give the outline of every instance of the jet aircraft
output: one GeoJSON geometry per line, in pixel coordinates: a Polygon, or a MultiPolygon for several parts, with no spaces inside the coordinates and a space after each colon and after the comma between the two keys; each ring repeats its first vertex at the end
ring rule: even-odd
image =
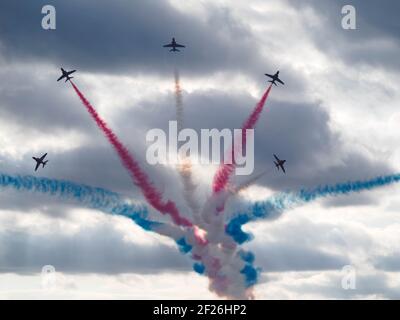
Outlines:
{"type": "Polygon", "coordinates": [[[59,81],[64,78],[66,78],[65,82],[66,82],[74,77],[69,76],[73,73],[77,71],[76,70],[68,71],[67,71],[62,68],[61,67],[62,75],[56,80],[59,81]]]}
{"type": "Polygon", "coordinates": [[[44,169],[45,166],[48,162],[48,160],[44,161],[44,160],[47,155],[47,153],[45,153],[42,157],[38,158],[36,157],[32,157],[36,162],[35,172],[36,171],[37,171],[40,165],[42,164],[44,169]]]}
{"type": "Polygon", "coordinates": [[[277,86],[276,81],[284,85],[284,82],[280,79],[279,78],[279,71],[277,71],[274,75],[266,74],[264,75],[271,78],[272,80],[267,81],[270,82],[276,86],[277,86]]]}
{"type": "Polygon", "coordinates": [[[172,52],[179,52],[181,51],[175,48],[185,48],[185,46],[177,43],[175,39],[176,38],[172,38],[172,42],[163,46],[163,47],[168,48],[173,48],[169,51],[172,52]]]}
{"type": "Polygon", "coordinates": [[[286,161],[287,160],[283,160],[279,159],[275,154],[273,155],[276,160],[275,162],[274,160],[274,163],[276,167],[278,170],[278,172],[280,167],[284,173],[286,173],[285,171],[284,164],[286,161]]]}

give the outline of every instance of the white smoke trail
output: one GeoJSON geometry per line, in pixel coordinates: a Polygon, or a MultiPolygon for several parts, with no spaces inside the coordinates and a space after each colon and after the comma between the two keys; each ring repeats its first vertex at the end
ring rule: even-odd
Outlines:
{"type": "MultiPolygon", "coordinates": [[[[196,223],[200,223],[199,218],[200,205],[195,196],[195,192],[198,186],[193,182],[192,165],[190,160],[187,156],[179,154],[178,156],[180,160],[177,169],[180,175],[183,185],[184,190],[183,193],[184,199],[186,203],[191,210],[194,219],[196,223]]],[[[180,132],[183,128],[183,121],[184,109],[180,79],[179,71],[176,66],[174,70],[175,94],[176,117],[178,132],[180,132]]]]}
{"type": "Polygon", "coordinates": [[[189,158],[183,156],[180,158],[181,162],[178,166],[178,171],[180,175],[182,181],[183,187],[183,196],[186,203],[190,209],[194,220],[195,224],[199,225],[201,222],[199,214],[201,209],[200,203],[199,203],[195,194],[198,186],[194,183],[193,179],[192,170],[192,164],[189,158]]]}
{"type": "Polygon", "coordinates": [[[176,117],[178,132],[180,132],[183,128],[183,105],[182,92],[180,82],[180,77],[179,72],[177,68],[176,67],[174,71],[175,91],[175,99],[176,113],[176,117]]]}

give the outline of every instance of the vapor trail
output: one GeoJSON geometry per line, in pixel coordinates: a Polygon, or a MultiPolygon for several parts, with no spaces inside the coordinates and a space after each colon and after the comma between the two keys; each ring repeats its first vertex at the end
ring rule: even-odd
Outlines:
{"type": "Polygon", "coordinates": [[[105,121],[101,118],[93,107],[72,81],[70,81],[76,93],[89,113],[95,121],[98,126],[103,132],[119,156],[122,163],[129,173],[134,183],[140,188],[142,193],[151,206],[161,213],[170,215],[173,221],[178,225],[191,227],[193,225],[189,220],[181,216],[174,202],[170,200],[163,202],[162,196],[161,194],[150,181],[146,173],[142,170],[137,162],[113,132],[107,125],[105,121]]]}
{"type": "Polygon", "coordinates": [[[236,141],[229,152],[232,156],[232,163],[225,163],[221,164],[214,177],[213,182],[213,192],[217,193],[224,189],[229,181],[230,177],[232,174],[236,166],[235,159],[235,154],[238,149],[244,149],[246,144],[246,130],[254,128],[264,107],[266,101],[272,88],[272,83],[264,93],[261,99],[257,104],[253,111],[250,115],[246,120],[242,127],[242,132],[241,137],[242,141],[242,148],[236,148],[236,141]]]}
{"type": "Polygon", "coordinates": [[[314,189],[302,189],[296,192],[281,193],[266,200],[266,201],[254,203],[246,212],[240,213],[229,222],[226,227],[226,233],[230,235],[236,242],[240,244],[251,239],[251,235],[243,231],[241,227],[249,222],[267,218],[272,219],[279,217],[285,211],[297,205],[308,203],[323,197],[345,195],[356,192],[360,192],[366,190],[370,190],[400,182],[400,174],[394,174],[374,178],[369,180],[348,182],[331,185],[321,186],[314,189]]]}
{"type": "Polygon", "coordinates": [[[123,200],[119,194],[110,191],[102,188],[91,187],[83,184],[79,184],[69,181],[30,176],[12,175],[0,173],[0,188],[11,188],[17,191],[21,191],[39,193],[47,195],[59,197],[65,200],[73,200],[80,204],[90,208],[97,209],[104,212],[127,217],[146,230],[152,230],[155,226],[159,227],[161,223],[151,221],[146,218],[148,214],[146,206],[132,205],[123,200]]]}

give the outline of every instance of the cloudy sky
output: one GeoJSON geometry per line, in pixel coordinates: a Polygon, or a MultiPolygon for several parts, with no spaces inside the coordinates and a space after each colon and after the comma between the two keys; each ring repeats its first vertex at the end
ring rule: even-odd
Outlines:
{"type": "MultiPolygon", "coordinates": [[[[168,120],[175,120],[174,68],[179,68],[183,97],[185,126],[199,130],[203,128],[239,128],[266,88],[264,73],[279,70],[286,86],[274,87],[255,132],[255,172],[267,172],[257,183],[242,193],[239,201],[262,200],[277,192],[378,176],[398,172],[400,156],[397,140],[400,136],[400,91],[396,85],[400,80],[400,25],[397,15],[400,8],[398,1],[256,0],[239,1],[219,0],[154,0],[78,1],[2,0],[0,4],[0,173],[42,176],[107,188],[143,202],[142,197],[121,165],[118,158],[80,103],[69,84],[54,81],[60,76],[59,68],[78,69],[75,80],[87,97],[143,165],[155,183],[182,207],[182,187],[172,167],[152,166],[145,163],[146,131],[153,128],[167,128],[168,120]],[[346,3],[356,7],[357,30],[343,30],[341,9],[346,3]],[[56,30],[43,30],[41,9],[47,3],[56,7],[56,30]],[[175,56],[162,48],[173,36],[188,47],[175,56]],[[48,152],[50,161],[46,168],[34,174],[32,157],[48,152]],[[272,152],[287,160],[287,175],[275,172],[272,161],[272,152]]],[[[189,258],[181,255],[171,240],[143,230],[126,218],[112,216],[47,196],[0,188],[0,298],[177,298],[217,298],[208,288],[208,278],[193,273],[189,258]],[[51,264],[57,269],[57,287],[50,292],[41,287],[41,268],[51,264]]],[[[400,186],[391,186],[359,194],[325,199],[285,212],[278,220],[253,223],[245,227],[256,236],[245,247],[253,250],[262,273],[254,292],[258,299],[315,299],[400,298],[400,207],[400,186]],[[341,283],[345,265],[352,265],[356,274],[356,290],[343,290],[341,283]]],[[[195,166],[199,200],[210,194],[210,179],[215,168],[195,166]]]]}

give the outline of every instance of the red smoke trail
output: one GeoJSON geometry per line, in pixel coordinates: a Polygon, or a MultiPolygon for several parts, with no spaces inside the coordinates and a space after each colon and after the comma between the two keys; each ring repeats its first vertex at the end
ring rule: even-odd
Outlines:
{"type": "MultiPolygon", "coordinates": [[[[234,152],[238,149],[234,147],[230,152],[232,153],[232,164],[222,164],[216,173],[213,180],[213,192],[217,193],[225,188],[236,166],[235,161],[235,157],[234,152]]],[[[246,130],[254,128],[257,122],[262,111],[269,94],[271,90],[272,83],[267,89],[251,114],[245,122],[242,127],[242,149],[245,149],[246,141],[246,130]]]]}
{"type": "Polygon", "coordinates": [[[121,143],[117,137],[107,125],[100,117],[96,111],[91,105],[90,103],[79,90],[72,81],[70,81],[75,91],[90,114],[96,122],[99,128],[102,130],[109,141],[113,146],[118,154],[122,163],[129,172],[135,184],[139,186],[145,198],[155,209],[164,214],[165,213],[170,215],[172,219],[177,225],[191,227],[192,223],[185,218],[181,217],[175,203],[170,200],[166,202],[162,202],[162,196],[158,190],[153,186],[148,177],[141,169],[139,165],[136,161],[130,154],[126,147],[121,143]]]}

